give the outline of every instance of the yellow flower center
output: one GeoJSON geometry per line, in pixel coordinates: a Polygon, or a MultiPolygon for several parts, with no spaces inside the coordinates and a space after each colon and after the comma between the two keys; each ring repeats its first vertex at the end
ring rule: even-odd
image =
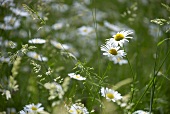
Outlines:
{"type": "Polygon", "coordinates": [[[109,53],[113,55],[117,55],[117,51],[115,49],[111,49],[110,48],[109,53]]]}
{"type": "Polygon", "coordinates": [[[37,107],[32,106],[32,108],[31,109],[35,111],[37,110],[37,107]]]}
{"type": "Polygon", "coordinates": [[[71,113],[75,112],[73,110],[69,110],[70,114],[71,113]]]}
{"type": "Polygon", "coordinates": [[[77,78],[80,78],[80,76],[78,75],[74,76],[77,78]]]}
{"type": "Polygon", "coordinates": [[[87,29],[84,29],[83,32],[87,32],[87,29]]]}
{"type": "Polygon", "coordinates": [[[124,39],[124,35],[120,33],[117,33],[115,37],[113,38],[117,41],[121,41],[120,40],[124,39]]]}
{"type": "Polygon", "coordinates": [[[38,59],[39,57],[38,53],[37,55],[36,53],[34,56],[35,59],[38,59]]]}
{"type": "Polygon", "coordinates": [[[75,114],[83,114],[82,110],[78,109],[76,111],[77,113],[75,114]]]}
{"type": "Polygon", "coordinates": [[[107,93],[106,96],[111,99],[115,98],[113,97],[115,96],[111,93],[107,93]]]}

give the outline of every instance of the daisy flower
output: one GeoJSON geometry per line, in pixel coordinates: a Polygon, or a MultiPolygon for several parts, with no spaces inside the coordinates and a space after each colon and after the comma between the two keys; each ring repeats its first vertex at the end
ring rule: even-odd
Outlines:
{"type": "Polygon", "coordinates": [[[150,113],[142,110],[138,110],[132,113],[133,114],[148,114],[150,113]]]}
{"type": "Polygon", "coordinates": [[[71,47],[70,46],[66,44],[62,44],[56,41],[52,40],[50,41],[53,46],[59,49],[63,50],[67,50],[71,47]]]}
{"type": "Polygon", "coordinates": [[[110,42],[115,42],[113,43],[117,46],[120,45],[122,47],[125,42],[125,41],[129,42],[128,38],[132,39],[134,37],[127,36],[133,33],[132,31],[124,31],[126,30],[119,32],[115,35],[111,36],[114,38],[110,38],[107,42],[109,43],[110,42]]]}
{"type": "Polygon", "coordinates": [[[85,80],[87,79],[81,76],[79,75],[81,74],[69,73],[68,76],[70,76],[70,77],[75,79],[78,80],[85,80]]]}
{"type": "Polygon", "coordinates": [[[68,112],[71,114],[89,114],[89,112],[88,112],[86,107],[83,106],[85,105],[78,103],[74,104],[73,104],[69,110],[68,112]]]}
{"type": "Polygon", "coordinates": [[[24,108],[24,110],[22,110],[21,109],[20,114],[35,114],[39,113],[44,112],[44,107],[41,107],[41,105],[43,104],[39,103],[36,105],[32,103],[33,104],[26,105],[24,108]]]}
{"type": "Polygon", "coordinates": [[[30,44],[42,44],[46,43],[46,40],[39,38],[35,38],[28,41],[30,44]]]}
{"type": "Polygon", "coordinates": [[[127,64],[129,62],[125,59],[119,58],[113,58],[111,59],[114,63],[115,64],[119,64],[120,65],[127,64]]]}
{"type": "Polygon", "coordinates": [[[40,61],[48,61],[48,58],[47,57],[43,57],[43,56],[36,53],[36,52],[31,51],[27,53],[27,56],[40,61]]]}
{"type": "Polygon", "coordinates": [[[122,99],[122,98],[121,94],[116,91],[114,91],[114,90],[102,87],[101,90],[101,94],[104,98],[105,96],[107,100],[115,102],[118,100],[122,99]]]}
{"type": "Polygon", "coordinates": [[[52,27],[55,31],[56,30],[62,29],[62,28],[64,24],[62,23],[54,23],[56,24],[52,25],[52,27]]]}
{"type": "Polygon", "coordinates": [[[81,26],[83,27],[78,28],[79,35],[80,33],[83,37],[84,36],[88,35],[94,31],[95,30],[91,27],[85,26],[81,26]]]}
{"type": "Polygon", "coordinates": [[[125,50],[119,50],[120,48],[121,47],[117,46],[113,43],[107,43],[106,45],[102,45],[101,48],[102,51],[104,51],[103,55],[105,55],[109,57],[110,59],[115,58],[122,58],[127,54],[123,51],[125,50]]]}

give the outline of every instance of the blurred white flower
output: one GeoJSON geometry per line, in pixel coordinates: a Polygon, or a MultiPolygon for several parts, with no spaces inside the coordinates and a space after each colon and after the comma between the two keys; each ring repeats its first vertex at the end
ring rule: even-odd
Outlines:
{"type": "Polygon", "coordinates": [[[36,106],[33,102],[32,104],[26,105],[24,108],[24,110],[22,110],[18,113],[23,114],[48,114],[48,113],[44,111],[44,107],[41,107],[42,104],[40,103],[39,102],[36,106]]]}
{"type": "Polygon", "coordinates": [[[35,38],[28,41],[30,44],[42,44],[46,43],[46,40],[39,38],[35,38]]]}
{"type": "Polygon", "coordinates": [[[62,50],[66,50],[70,49],[70,46],[66,44],[62,44],[56,41],[52,40],[50,41],[53,46],[57,48],[62,50]]]}
{"type": "Polygon", "coordinates": [[[113,43],[117,46],[120,45],[122,47],[125,42],[125,41],[129,42],[128,38],[132,39],[134,37],[127,36],[133,33],[132,31],[122,31],[120,32],[119,32],[115,35],[111,36],[114,38],[110,38],[107,42],[109,43],[113,43]]]}
{"type": "MultiPolygon", "coordinates": [[[[16,114],[16,109],[14,108],[7,108],[7,114],[16,114]]],[[[0,114],[1,114],[1,113],[0,112],[0,114]]]]}
{"type": "Polygon", "coordinates": [[[0,23],[0,29],[9,30],[15,29],[19,27],[20,25],[20,20],[15,17],[11,16],[5,16],[4,19],[4,23],[0,23]]]}
{"type": "Polygon", "coordinates": [[[25,17],[29,16],[29,13],[24,11],[25,10],[22,10],[18,8],[16,8],[10,7],[10,10],[17,15],[25,17]]]}
{"type": "Polygon", "coordinates": [[[132,113],[133,114],[148,114],[150,113],[142,110],[138,110],[132,113]]]}
{"type": "Polygon", "coordinates": [[[109,57],[109,59],[113,60],[116,59],[122,58],[127,54],[123,51],[125,50],[119,50],[120,48],[121,47],[117,46],[112,42],[110,43],[105,44],[107,45],[102,45],[101,48],[102,51],[104,51],[103,55],[105,55],[109,57]]]}
{"type": "Polygon", "coordinates": [[[7,7],[15,6],[15,5],[13,1],[15,0],[2,0],[4,1],[0,3],[0,6],[7,7]]]}
{"type": "Polygon", "coordinates": [[[121,94],[116,91],[114,91],[114,90],[102,87],[100,93],[101,91],[101,94],[104,98],[105,96],[107,100],[115,102],[118,100],[122,99],[122,98],[121,94]]]}
{"type": "Polygon", "coordinates": [[[4,46],[7,47],[13,48],[12,49],[17,47],[17,43],[16,43],[12,41],[5,40],[4,42],[4,46]]]}
{"type": "Polygon", "coordinates": [[[121,30],[122,29],[118,26],[112,24],[107,21],[104,21],[104,26],[105,26],[110,29],[117,32],[121,30]]]}
{"type": "Polygon", "coordinates": [[[111,59],[114,63],[115,64],[124,65],[122,64],[127,64],[129,62],[125,59],[121,58],[111,58],[111,59]]]}
{"type": "Polygon", "coordinates": [[[82,35],[83,36],[85,36],[90,34],[95,30],[91,27],[87,26],[83,26],[79,28],[78,29],[78,33],[82,35]]]}
{"type": "Polygon", "coordinates": [[[36,60],[43,61],[48,61],[48,58],[38,54],[35,52],[31,51],[27,53],[27,56],[32,58],[36,60]]]}
{"type": "Polygon", "coordinates": [[[11,98],[11,94],[9,90],[5,90],[6,100],[7,98],[7,100],[11,98]]]}
{"type": "Polygon", "coordinates": [[[55,30],[58,30],[62,28],[63,27],[63,23],[59,22],[61,23],[55,23],[53,26],[52,24],[52,28],[55,30]]]}
{"type": "Polygon", "coordinates": [[[89,114],[89,113],[86,107],[83,106],[85,105],[78,103],[75,104],[74,103],[68,111],[70,114],[89,114]]]}
{"type": "Polygon", "coordinates": [[[10,58],[6,57],[8,58],[2,57],[0,59],[1,62],[6,62],[7,64],[10,60],[10,58]]]}
{"type": "Polygon", "coordinates": [[[69,8],[69,6],[65,4],[61,3],[57,4],[53,3],[51,6],[53,10],[54,8],[55,12],[56,10],[60,12],[66,12],[69,8]]]}
{"type": "Polygon", "coordinates": [[[55,82],[51,82],[53,83],[46,83],[45,82],[44,87],[49,90],[49,92],[50,96],[49,96],[48,100],[51,100],[57,97],[60,99],[62,99],[64,95],[64,91],[61,85],[55,82]]]}
{"type": "Polygon", "coordinates": [[[78,80],[85,80],[87,79],[81,76],[79,75],[81,74],[69,73],[68,76],[70,76],[70,77],[75,79],[78,80]]]}

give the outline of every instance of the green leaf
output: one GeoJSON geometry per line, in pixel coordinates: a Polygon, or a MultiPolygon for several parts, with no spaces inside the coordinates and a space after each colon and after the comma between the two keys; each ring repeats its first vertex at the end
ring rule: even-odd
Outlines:
{"type": "Polygon", "coordinates": [[[169,40],[170,40],[170,38],[167,38],[163,40],[158,43],[157,46],[160,46],[164,41],[169,40]]]}

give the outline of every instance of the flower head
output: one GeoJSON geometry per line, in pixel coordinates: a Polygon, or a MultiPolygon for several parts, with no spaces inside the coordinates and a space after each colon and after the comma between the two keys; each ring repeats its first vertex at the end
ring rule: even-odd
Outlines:
{"type": "Polygon", "coordinates": [[[132,31],[122,31],[120,32],[119,32],[115,35],[111,36],[114,38],[111,38],[106,42],[111,43],[109,42],[113,43],[112,42],[117,46],[120,45],[122,47],[125,42],[125,41],[129,42],[128,38],[132,39],[134,37],[127,36],[133,33],[132,31]]]}
{"type": "Polygon", "coordinates": [[[81,76],[79,75],[81,74],[69,73],[68,76],[70,76],[70,77],[75,79],[78,80],[85,80],[87,79],[81,76]]]}
{"type": "Polygon", "coordinates": [[[40,55],[35,52],[33,52],[31,51],[27,53],[27,57],[28,56],[34,59],[41,61],[48,61],[48,58],[46,57],[44,57],[40,55]]]}
{"type": "Polygon", "coordinates": [[[56,41],[52,40],[50,41],[53,46],[57,48],[62,50],[66,50],[70,49],[70,46],[66,44],[62,44],[56,41]]]}
{"type": "Polygon", "coordinates": [[[107,100],[115,102],[118,100],[120,100],[122,98],[121,94],[116,91],[114,91],[114,90],[102,87],[100,93],[101,91],[101,94],[104,98],[105,96],[107,100]]]}
{"type": "Polygon", "coordinates": [[[81,26],[83,27],[78,28],[79,35],[80,34],[84,36],[88,35],[94,31],[95,30],[91,27],[85,26],[81,26]]]}
{"type": "Polygon", "coordinates": [[[28,41],[30,44],[43,44],[47,41],[46,40],[39,38],[35,38],[28,41]]]}
{"type": "Polygon", "coordinates": [[[20,114],[35,114],[39,113],[44,112],[44,107],[41,107],[41,105],[43,104],[39,103],[36,105],[32,103],[33,104],[26,105],[24,108],[24,110],[22,110],[21,109],[20,114]]]}
{"type": "Polygon", "coordinates": [[[73,104],[69,110],[69,113],[72,114],[89,114],[89,112],[88,112],[86,107],[83,106],[85,105],[78,103],[74,104],[73,104]]]}
{"type": "Polygon", "coordinates": [[[133,114],[148,114],[150,113],[142,110],[138,110],[132,113],[133,114]]]}
{"type": "Polygon", "coordinates": [[[48,100],[52,100],[56,98],[58,96],[59,99],[62,99],[64,95],[64,91],[61,85],[55,82],[51,82],[53,83],[46,83],[45,82],[44,87],[49,90],[49,92],[50,96],[49,96],[48,100]]]}
{"type": "Polygon", "coordinates": [[[105,55],[109,57],[110,59],[115,58],[122,58],[127,54],[123,51],[125,50],[119,50],[120,48],[121,47],[117,46],[113,43],[107,43],[106,45],[102,45],[101,48],[102,51],[104,51],[103,55],[105,55]]]}
{"type": "Polygon", "coordinates": [[[114,63],[115,64],[124,65],[122,64],[127,64],[129,62],[125,59],[121,58],[111,58],[111,59],[114,63]]]}

